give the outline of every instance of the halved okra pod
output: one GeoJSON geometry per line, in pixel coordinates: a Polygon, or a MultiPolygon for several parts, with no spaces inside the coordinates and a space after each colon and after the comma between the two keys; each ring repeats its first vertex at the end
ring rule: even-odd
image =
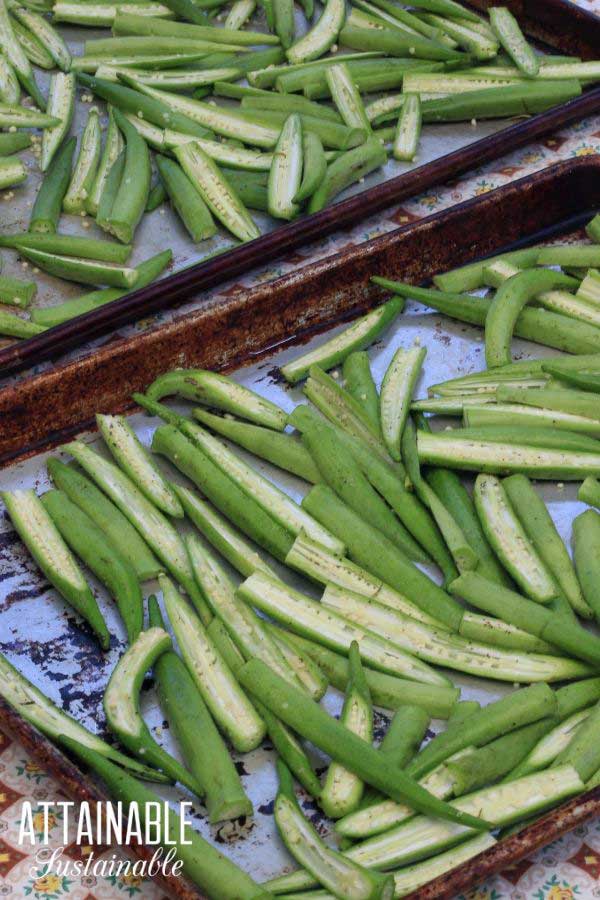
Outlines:
{"type": "Polygon", "coordinates": [[[15,25],[19,25],[9,15],[7,0],[0,0],[0,47],[13,67],[22,86],[32,98],[37,106],[41,109],[45,108],[45,99],[38,86],[29,61],[15,33],[15,25]]]}
{"type": "Polygon", "coordinates": [[[78,283],[95,285],[99,284],[122,288],[133,288],[138,278],[138,272],[133,268],[111,263],[79,257],[56,254],[17,244],[16,248],[20,254],[51,275],[78,283]]]}
{"type": "Polygon", "coordinates": [[[425,613],[403,595],[348,559],[334,556],[318,543],[301,534],[296,539],[285,561],[288,566],[299,571],[311,580],[325,587],[330,584],[345,588],[363,596],[376,598],[380,602],[393,608],[418,621],[444,628],[440,622],[425,613]]]}
{"type": "Polygon", "coordinates": [[[265,734],[265,726],[258,713],[236,680],[235,676],[210,638],[201,622],[168,578],[159,575],[159,582],[162,590],[168,617],[176,637],[184,660],[196,685],[219,727],[239,752],[247,752],[258,747],[265,734]]]}
{"type": "Polygon", "coordinates": [[[564,544],[544,503],[526,476],[522,475],[513,475],[502,482],[508,498],[528,537],[548,570],[552,574],[572,608],[580,615],[586,618],[592,618],[592,610],[584,598],[575,569],[564,544]]]}
{"type": "Polygon", "coordinates": [[[325,54],[335,42],[344,23],[346,12],[343,0],[327,0],[320,18],[316,24],[301,38],[289,47],[286,52],[287,58],[290,63],[295,64],[317,59],[325,54]]]}
{"type": "Polygon", "coordinates": [[[425,348],[415,346],[407,350],[400,348],[395,354],[385,374],[381,387],[380,404],[382,433],[387,449],[394,460],[401,460],[400,447],[403,429],[407,418],[414,389],[426,354],[425,348]]]}
{"type": "Polygon", "coordinates": [[[97,414],[96,421],[101,434],[115,460],[148,499],[161,510],[169,515],[180,518],[185,514],[173,490],[161,473],[155,461],[145,449],[124,417],[97,414]]]}
{"type": "MultiPolygon", "coordinates": [[[[38,308],[32,311],[32,321],[51,327],[103,305],[121,297],[126,291],[115,288],[106,288],[87,293],[52,307],[38,308]]],[[[138,276],[135,284],[137,289],[144,287],[156,279],[172,259],[172,251],[168,249],[159,253],[136,266],[138,276]]]]}
{"type": "Polygon", "coordinates": [[[325,370],[331,369],[343,362],[347,356],[356,351],[365,349],[392,323],[403,308],[404,304],[399,298],[393,298],[360,318],[322,345],[284,364],[280,369],[281,373],[288,382],[294,384],[308,376],[312,365],[316,365],[325,370]]]}
{"type": "Polygon", "coordinates": [[[129,643],[133,643],[141,631],[143,624],[143,606],[142,595],[135,570],[130,562],[112,546],[109,540],[94,521],[61,490],[51,490],[42,495],[41,502],[67,544],[99,579],[105,585],[116,602],[126,628],[129,643]]]}
{"type": "Polygon", "coordinates": [[[298,679],[313,699],[319,700],[325,695],[329,683],[327,677],[318,665],[313,659],[290,640],[289,633],[272,623],[267,623],[268,631],[281,653],[296,675],[298,679]]]}
{"type": "Polygon", "coordinates": [[[122,137],[115,120],[113,108],[109,105],[109,119],[105,137],[105,145],[97,167],[94,179],[87,194],[85,202],[85,208],[90,215],[96,215],[105,188],[109,173],[115,161],[121,152],[124,146],[122,137]]]}
{"type": "Polygon", "coordinates": [[[63,208],[65,212],[78,214],[85,210],[85,204],[94,181],[101,152],[101,131],[98,112],[96,108],[91,108],[86,125],[81,135],[79,152],[67,191],[63,199],[63,208]]]}
{"type": "Polygon", "coordinates": [[[33,490],[19,490],[12,492],[2,492],[2,497],[14,527],[45,576],[58,592],[89,624],[97,636],[103,649],[108,649],[110,642],[110,635],[95,598],[80,569],[52,520],[33,490]]]}
{"type": "Polygon", "coordinates": [[[297,686],[301,684],[294,672],[270,635],[263,620],[237,594],[234,586],[227,574],[214,556],[203,547],[195,535],[189,535],[186,540],[186,546],[195,577],[214,614],[222,620],[236,646],[245,659],[257,657],[262,659],[276,672],[297,686]]]}
{"type": "MultiPolygon", "coordinates": [[[[370,744],[373,740],[373,712],[370,694],[362,667],[358,643],[353,642],[350,647],[348,656],[350,668],[350,676],[346,690],[345,698],[340,720],[349,730],[370,744]]],[[[325,812],[330,818],[337,819],[354,811],[360,804],[364,791],[364,782],[352,772],[348,770],[342,765],[334,761],[329,766],[321,794],[320,803],[325,812]]]]}
{"type": "Polygon", "coordinates": [[[202,595],[195,582],[184,544],[177,531],[162,513],[149,501],[129,478],[115,465],[81,442],[75,441],[62,448],[71,453],[84,470],[106,493],[142,536],[161,561],[166,569],[171,572],[189,595],[202,619],[206,622],[210,621],[211,615],[202,595]]]}
{"type": "Polygon", "coordinates": [[[274,807],[275,822],[284,843],[297,862],[306,868],[319,883],[333,892],[333,896],[347,900],[390,900],[393,896],[393,881],[391,876],[360,867],[326,845],[302,812],[295,795],[291,773],[283,761],[277,760],[279,787],[274,807]]]}
{"type": "MultiPolygon", "coordinates": [[[[173,649],[169,649],[160,655],[154,664],[154,672],[160,702],[182,751],[188,769],[202,788],[211,823],[253,814],[252,804],[245,793],[239,775],[228,750],[186,666],[173,649]]],[[[150,596],[149,601],[149,613],[150,627],[164,628],[164,623],[156,597],[150,596]]]]}
{"type": "Polygon", "coordinates": [[[396,160],[412,162],[417,154],[421,132],[421,108],[420,95],[416,93],[405,93],[402,107],[396,128],[393,147],[393,154],[396,160]]]}
{"type": "Polygon", "coordinates": [[[243,242],[257,238],[260,232],[243,203],[214,161],[202,149],[198,144],[185,144],[175,148],[174,152],[185,173],[194,185],[213,214],[236,237],[243,242]]]}
{"type": "Polygon", "coordinates": [[[266,572],[274,575],[275,573],[238,531],[219,512],[196,493],[189,489],[178,485],[172,485],[175,492],[181,503],[185,513],[211,545],[241,574],[246,576],[257,570],[266,572]]]}
{"type": "Polygon", "coordinates": [[[246,387],[238,384],[232,379],[211,371],[199,369],[176,369],[158,377],[147,389],[146,393],[149,398],[155,401],[174,394],[223,411],[263,426],[283,431],[286,425],[286,415],[280,407],[246,387]]]}
{"type": "Polygon", "coordinates": [[[43,172],[47,171],[61,143],[68,133],[73,117],[75,101],[75,76],[71,73],[58,73],[51,76],[47,107],[47,114],[55,117],[60,121],[55,126],[45,129],[42,140],[41,168],[43,172]]]}
{"type": "Polygon", "coordinates": [[[505,7],[492,7],[489,11],[490,22],[493,30],[502,46],[518,68],[528,77],[534,77],[538,74],[540,67],[540,58],[528,44],[513,14],[505,7]]]}
{"type": "Polygon", "coordinates": [[[10,664],[4,655],[0,654],[0,694],[24,719],[32,724],[43,733],[60,744],[63,738],[72,738],[89,747],[99,754],[109,759],[146,780],[161,782],[170,782],[170,778],[157,770],[144,765],[120,752],[97,735],[89,731],[73,718],[57,706],[10,664]]]}
{"type": "Polygon", "coordinates": [[[193,776],[155,741],[143,719],[139,707],[139,694],[145,674],[162,653],[170,649],[171,641],[168,634],[161,628],[154,627],[140,633],[133,644],[120,658],[112,673],[104,694],[104,709],[109,727],[124,745],[132,752],[183,784],[198,796],[202,797],[202,789],[193,776]]]}
{"type": "Polygon", "coordinates": [[[287,219],[293,219],[299,212],[299,207],[295,204],[294,199],[301,185],[303,160],[302,125],[300,116],[294,113],[285,121],[273,153],[273,160],[269,174],[268,191],[268,201],[269,213],[276,218],[287,219]]]}
{"type": "Polygon", "coordinates": [[[558,595],[559,587],[528,536],[513,507],[500,480],[493,475],[480,475],[476,479],[474,493],[475,504],[486,537],[504,566],[527,596],[540,603],[548,603],[558,595]]]}
{"type": "MultiPolygon", "coordinates": [[[[513,782],[485,788],[451,802],[451,808],[466,812],[483,814],[498,827],[515,823],[539,814],[562,800],[581,791],[583,783],[572,766],[567,765],[541,773],[530,775],[513,782]]],[[[360,843],[343,853],[351,859],[370,868],[386,869],[401,866],[431,851],[433,845],[438,851],[445,850],[457,844],[456,829],[434,817],[416,816],[409,822],[404,822],[382,834],[360,843]]],[[[280,892],[304,889],[314,886],[316,882],[304,869],[270,880],[266,885],[270,890],[280,892]]],[[[469,828],[458,839],[458,843],[472,837],[473,833],[469,828]]]]}
{"type": "Polygon", "coordinates": [[[330,609],[297,591],[290,588],[285,584],[262,573],[254,573],[238,588],[240,597],[292,630],[337,651],[347,654],[353,641],[359,642],[361,657],[372,666],[386,672],[427,684],[442,685],[448,683],[446,679],[398,645],[384,639],[360,625],[353,622],[337,610],[330,609]]]}
{"type": "Polygon", "coordinates": [[[323,605],[383,639],[424,661],[434,664],[443,664],[448,668],[494,679],[521,683],[554,682],[584,675],[589,672],[589,668],[578,660],[505,650],[489,644],[481,644],[413,620],[402,613],[372,600],[334,586],[328,586],[322,598],[323,605]]]}

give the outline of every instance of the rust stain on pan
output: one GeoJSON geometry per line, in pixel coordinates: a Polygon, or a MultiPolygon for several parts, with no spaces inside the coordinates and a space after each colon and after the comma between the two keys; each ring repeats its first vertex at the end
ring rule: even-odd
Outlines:
{"type": "Polygon", "coordinates": [[[156,376],[175,367],[198,366],[214,369],[228,369],[253,362],[271,352],[274,347],[327,327],[344,317],[352,317],[380,302],[382,293],[369,282],[373,272],[415,283],[423,282],[435,273],[489,253],[600,206],[600,157],[588,157],[556,165],[479,197],[298,270],[275,281],[232,295],[220,302],[208,301],[202,308],[146,332],[107,345],[98,352],[0,391],[0,461],[5,463],[57,445],[67,437],[92,425],[95,412],[116,412],[132,407],[131,392],[143,390],[156,376]]]}
{"type": "MultiPolygon", "coordinates": [[[[494,134],[331,206],[319,213],[305,216],[224,254],[189,268],[28,340],[14,343],[0,350],[0,372],[15,371],[64,353],[68,350],[136,319],[185,301],[259,265],[266,259],[274,260],[308,243],[350,226],[401,201],[446,182],[475,167],[488,162],[600,110],[600,87],[589,90],[576,99],[503,129],[494,134]]],[[[600,18],[564,0],[507,0],[505,5],[513,10],[529,34],[543,41],[559,52],[575,54],[585,59],[600,58],[600,18]]],[[[495,0],[473,0],[472,5],[482,10],[492,5],[495,0]]]]}
{"type": "MultiPolygon", "coordinates": [[[[18,715],[3,698],[0,698],[0,722],[4,730],[20,742],[39,764],[46,771],[59,781],[67,794],[74,800],[80,802],[85,801],[92,804],[109,799],[108,795],[88,776],[83,773],[65,754],[51,743],[44,735],[18,715]]],[[[168,896],[182,900],[206,900],[206,896],[184,878],[170,876],[153,879],[168,892],[168,896]]],[[[129,851],[137,858],[148,861],[152,858],[154,850],[135,841],[128,845],[129,851]]]]}

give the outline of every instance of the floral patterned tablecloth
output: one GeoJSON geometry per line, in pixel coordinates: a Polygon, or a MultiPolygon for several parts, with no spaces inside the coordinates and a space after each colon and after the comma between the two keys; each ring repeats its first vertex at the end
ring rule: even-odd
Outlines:
{"type": "MultiPolygon", "coordinates": [[[[37,900],[123,900],[140,897],[150,900],[167,900],[164,891],[149,882],[134,878],[96,877],[64,878],[50,874],[43,876],[27,848],[18,845],[18,828],[24,801],[30,801],[34,809],[45,800],[65,799],[60,787],[30,759],[23,747],[0,732],[0,897],[37,900]]],[[[295,268],[391,230],[404,223],[481,194],[561,160],[600,152],[600,117],[593,117],[473,172],[468,176],[429,192],[362,223],[347,233],[334,235],[318,245],[309,247],[250,274],[241,281],[223,287],[220,293],[229,293],[244,286],[270,280],[295,268]]],[[[493,878],[468,895],[468,900],[587,900],[600,896],[600,823],[600,819],[577,829],[536,854],[493,878]]],[[[181,307],[175,312],[165,312],[139,322],[71,354],[70,359],[89,352],[105,341],[153,326],[185,311],[188,307],[181,307]]],[[[62,846],[62,824],[59,818],[51,821],[50,846],[62,846]]],[[[85,858],[87,848],[76,845],[74,841],[65,848],[65,855],[73,859],[85,858]]],[[[600,0],[578,0],[579,5],[600,14],[600,0]]],[[[106,857],[113,854],[107,848],[106,857]]]]}

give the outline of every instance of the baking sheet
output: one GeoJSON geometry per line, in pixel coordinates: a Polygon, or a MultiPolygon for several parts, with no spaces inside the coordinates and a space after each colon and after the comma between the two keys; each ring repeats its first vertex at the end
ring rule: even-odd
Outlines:
{"type": "MultiPolygon", "coordinates": [[[[78,627],[75,616],[44,581],[4,515],[0,535],[0,649],[17,668],[63,708],[93,730],[103,731],[102,692],[114,665],[126,646],[124,629],[106,592],[91,578],[110,631],[116,637],[109,653],[103,655],[88,631],[78,627]]],[[[196,803],[193,810],[195,825],[203,835],[225,846],[229,855],[260,881],[293,866],[276,833],[271,810],[276,786],[272,751],[261,749],[235,758],[242,763],[243,781],[255,806],[254,818],[212,827],[205,820],[203,808],[196,803]]],[[[424,395],[424,386],[483,367],[483,331],[423,311],[422,307],[410,303],[394,328],[370,351],[375,378],[379,384],[392,355],[399,346],[408,347],[418,340],[428,350],[417,396],[424,395]]],[[[286,387],[273,378],[273,368],[296,356],[299,350],[290,348],[257,365],[239,370],[234,378],[290,411],[303,397],[301,389],[286,387]]],[[[571,519],[585,507],[576,500],[576,485],[543,484],[540,489],[563,538],[569,540],[571,519]]],[[[42,454],[0,472],[1,490],[34,487],[40,493],[49,486],[44,464],[49,454],[42,454]]],[[[486,704],[506,694],[513,686],[446,672],[461,689],[463,699],[474,699],[486,704]]],[[[178,756],[152,687],[142,691],[142,708],[150,729],[168,751],[178,756]]],[[[241,454],[295,499],[300,500],[308,486],[239,450],[241,454]]],[[[148,445],[158,421],[140,413],[129,418],[142,442],[148,445]]],[[[303,795],[304,810],[320,827],[324,820],[312,799],[303,795]]],[[[288,582],[314,596],[320,595],[310,583],[287,571],[288,582]]],[[[158,788],[158,793],[171,801],[190,800],[189,795],[175,788],[158,788]]],[[[331,713],[339,712],[342,695],[330,688],[325,704],[331,713]]],[[[528,355],[532,347],[521,341],[514,341],[515,358],[528,355]]],[[[169,476],[186,483],[167,462],[159,457],[159,466],[169,476]]],[[[379,738],[383,734],[389,717],[379,712],[376,725],[379,738]]],[[[95,446],[102,444],[94,433],[85,437],[95,446]]],[[[144,596],[154,591],[156,584],[144,584],[144,596]]],[[[314,755],[316,766],[323,766],[324,760],[315,750],[314,755]]],[[[324,338],[318,337],[306,347],[316,346],[324,338]]],[[[535,347],[535,356],[543,355],[543,350],[535,347]]],[[[436,731],[441,723],[433,722],[436,731]]]]}
{"type": "MultiPolygon", "coordinates": [[[[416,172],[429,164],[457,154],[475,142],[499,133],[524,120],[506,119],[502,120],[427,126],[424,130],[418,158],[412,163],[403,163],[392,159],[382,168],[346,190],[336,199],[340,202],[359,195],[361,207],[373,193],[372,189],[400,176],[416,172]]],[[[173,249],[173,262],[165,274],[173,274],[210,258],[235,244],[222,228],[213,238],[194,246],[178,219],[167,204],[163,204],[160,208],[145,216],[137,231],[132,265],[168,247],[173,249]]],[[[2,192],[2,233],[26,229],[41,176],[35,159],[29,151],[22,155],[29,168],[29,177],[25,185],[2,192]]],[[[134,304],[116,301],[111,305],[120,323],[167,304],[180,301],[194,295],[194,283],[168,295],[164,285],[158,291],[148,287],[134,304]]],[[[44,335],[30,343],[0,338],[0,367],[5,369],[17,363],[38,361],[53,350],[54,337],[44,335]]],[[[83,293],[88,289],[36,271],[34,276],[38,284],[38,294],[32,306],[48,307],[83,293]]],[[[109,309],[95,311],[63,333],[69,336],[69,347],[79,343],[97,333],[115,325],[109,309]]],[[[553,0],[545,10],[558,9],[564,25],[554,36],[563,49],[570,42],[563,22],[572,18],[574,35],[582,28],[580,19],[596,21],[569,3],[553,0]]],[[[307,216],[290,225],[271,219],[267,214],[251,211],[264,235],[287,229],[286,248],[299,245],[303,239],[297,228],[307,216]]],[[[60,229],[66,233],[105,236],[89,217],[83,220],[78,216],[62,215],[60,229]]],[[[84,40],[107,35],[106,29],[86,29],[60,24],[73,52],[79,54],[84,40]]],[[[13,250],[4,254],[5,274],[31,278],[31,265],[19,260],[13,250]]],[[[448,173],[429,171],[413,188],[420,190],[460,170],[460,161],[455,159],[448,173]]],[[[250,249],[236,265],[234,272],[239,273],[263,261],[265,248],[250,249]]],[[[77,102],[73,133],[80,134],[90,106],[77,102]]],[[[506,141],[488,152],[495,156],[521,143],[522,139],[506,134],[506,141]]],[[[47,90],[48,74],[36,68],[43,91],[47,90]]],[[[333,218],[318,233],[334,230],[341,225],[333,218]]],[[[354,220],[374,210],[366,208],[352,212],[354,220]]],[[[544,114],[525,121],[528,126],[543,119],[544,114]]],[[[563,104],[552,112],[557,114],[571,105],[563,104]]],[[[558,121],[544,129],[550,130],[565,123],[558,121]]],[[[300,33],[304,27],[303,19],[298,15],[300,33]]],[[[104,105],[94,99],[94,104],[104,111],[104,105]]],[[[589,32],[593,44],[595,30],[590,27],[589,32]]],[[[592,102],[589,91],[585,104],[592,102]]],[[[275,253],[283,251],[283,247],[272,249],[275,253]]],[[[87,92],[78,89],[78,97],[87,92]]],[[[600,107],[600,90],[596,104],[600,107]]],[[[594,54],[600,55],[600,46],[594,54]]],[[[387,205],[395,198],[389,197],[387,205]]]]}

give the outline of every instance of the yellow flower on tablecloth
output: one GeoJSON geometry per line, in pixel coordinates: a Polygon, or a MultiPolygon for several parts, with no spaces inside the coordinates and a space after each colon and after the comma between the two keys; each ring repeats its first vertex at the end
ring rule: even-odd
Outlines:
{"type": "Polygon", "coordinates": [[[36,775],[45,774],[45,771],[38,765],[32,761],[28,761],[24,767],[24,772],[28,775],[36,775]]]}
{"type": "Polygon", "coordinates": [[[57,817],[49,811],[45,817],[43,812],[41,811],[33,814],[32,821],[36,834],[40,834],[44,832],[45,822],[47,821],[48,832],[57,824],[57,817]]]}
{"type": "Polygon", "coordinates": [[[554,885],[549,891],[545,900],[573,900],[574,896],[573,890],[567,886],[554,885]]]}
{"type": "Polygon", "coordinates": [[[594,155],[596,152],[595,148],[589,146],[585,146],[577,149],[574,154],[575,156],[580,157],[590,155],[594,155]]]}
{"type": "Polygon", "coordinates": [[[58,876],[50,873],[40,877],[33,883],[33,890],[40,894],[54,894],[62,887],[62,879],[58,876]]]}
{"type": "Polygon", "coordinates": [[[130,872],[128,872],[122,877],[122,881],[125,886],[132,887],[138,887],[142,884],[143,880],[142,878],[130,872]]]}

